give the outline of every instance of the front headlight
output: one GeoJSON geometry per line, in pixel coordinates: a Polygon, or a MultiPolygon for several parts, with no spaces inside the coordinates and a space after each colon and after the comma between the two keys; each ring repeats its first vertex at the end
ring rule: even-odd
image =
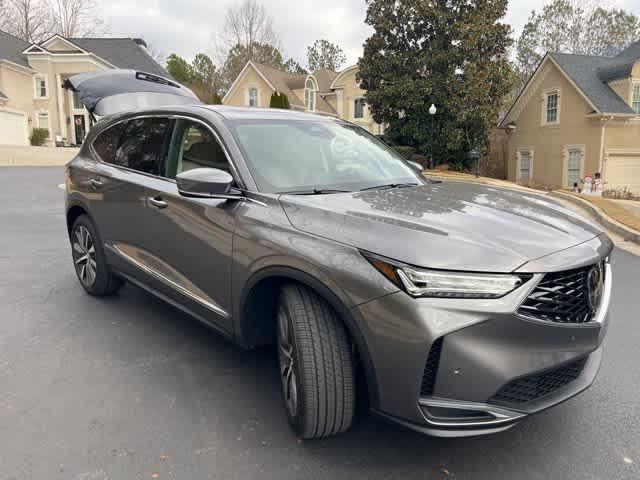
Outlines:
{"type": "Polygon", "coordinates": [[[414,297],[465,298],[490,299],[499,298],[511,292],[528,280],[531,276],[510,274],[491,274],[436,270],[423,269],[405,265],[367,253],[363,253],[373,266],[391,281],[414,297]]]}

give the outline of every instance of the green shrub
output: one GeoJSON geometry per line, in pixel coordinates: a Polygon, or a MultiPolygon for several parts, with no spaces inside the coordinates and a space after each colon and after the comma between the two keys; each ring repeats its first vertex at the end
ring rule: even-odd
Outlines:
{"type": "Polygon", "coordinates": [[[416,152],[416,149],[412,147],[408,146],[394,146],[393,149],[394,149],[404,157],[407,159],[411,159],[412,155],[416,152]]]}
{"type": "Polygon", "coordinates": [[[220,105],[222,104],[222,100],[221,96],[217,93],[216,92],[213,96],[212,100],[212,104],[216,105],[220,105]]]}
{"type": "Polygon", "coordinates": [[[274,92],[271,97],[270,102],[270,108],[290,109],[290,104],[287,95],[282,93],[274,92]]]}
{"type": "Polygon", "coordinates": [[[44,128],[33,128],[30,138],[30,142],[32,146],[42,146],[46,141],[49,137],[49,130],[44,128]]]}

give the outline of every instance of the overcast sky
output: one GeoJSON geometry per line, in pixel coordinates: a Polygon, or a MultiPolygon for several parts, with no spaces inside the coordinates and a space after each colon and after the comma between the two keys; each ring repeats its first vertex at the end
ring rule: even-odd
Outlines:
{"type": "MultiPolygon", "coordinates": [[[[239,3],[239,0],[102,0],[104,14],[111,36],[144,37],[154,50],[167,55],[174,52],[187,58],[192,58],[197,52],[214,53],[212,40],[223,25],[226,10],[230,5],[239,3]]],[[[283,54],[287,57],[293,57],[304,65],[305,61],[306,46],[319,38],[326,38],[342,47],[347,55],[349,64],[355,63],[362,52],[362,44],[370,33],[369,27],[364,24],[366,5],[364,0],[263,0],[263,3],[274,19],[275,28],[281,39],[283,54]]],[[[511,0],[506,22],[511,24],[516,32],[520,31],[532,9],[538,9],[546,0],[511,0]]],[[[626,9],[640,16],[640,0],[602,0],[607,4],[626,9]]]]}

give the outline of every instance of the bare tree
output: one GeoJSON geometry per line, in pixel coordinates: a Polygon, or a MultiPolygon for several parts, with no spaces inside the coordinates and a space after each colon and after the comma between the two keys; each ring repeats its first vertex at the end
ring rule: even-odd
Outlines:
{"type": "Polygon", "coordinates": [[[4,21],[4,26],[8,32],[30,43],[37,43],[43,40],[50,34],[51,28],[51,23],[50,18],[45,0],[5,0],[3,17],[4,21]]]}
{"type": "Polygon", "coordinates": [[[72,37],[89,36],[103,34],[105,30],[104,23],[101,17],[97,0],[49,0],[53,26],[53,32],[65,37],[72,37]]]}
{"type": "Polygon", "coordinates": [[[273,28],[273,21],[270,15],[266,11],[263,5],[256,0],[244,0],[240,5],[230,8],[227,12],[221,42],[225,49],[225,53],[234,47],[239,45],[246,48],[248,56],[252,60],[254,46],[260,44],[268,44],[278,48],[279,46],[279,39],[273,28]]]}

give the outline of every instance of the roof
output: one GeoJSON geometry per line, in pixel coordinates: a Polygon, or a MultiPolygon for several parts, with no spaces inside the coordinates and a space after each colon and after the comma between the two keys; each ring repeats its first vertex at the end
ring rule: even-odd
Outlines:
{"type": "MultiPolygon", "coordinates": [[[[138,70],[158,75],[169,76],[168,72],[145,51],[134,39],[128,38],[68,38],[67,40],[84,50],[93,54],[118,68],[138,70]]],[[[31,44],[0,30],[0,60],[4,59],[28,68],[30,67],[26,55],[22,54],[31,44]]]]}
{"type": "Polygon", "coordinates": [[[81,48],[94,54],[119,68],[140,70],[145,72],[163,76],[169,76],[168,72],[157,62],[132,38],[69,38],[69,40],[81,48]]]}
{"type": "Polygon", "coordinates": [[[28,68],[30,67],[25,56],[21,52],[26,49],[30,44],[12,35],[0,30],[0,60],[6,60],[28,68]]]}
{"type": "MultiPolygon", "coordinates": [[[[301,108],[305,108],[303,100],[292,91],[304,88],[306,78],[310,75],[304,74],[291,74],[287,72],[279,70],[268,65],[251,62],[252,65],[264,76],[274,89],[280,93],[284,93],[288,98],[291,105],[301,108]]],[[[337,73],[322,68],[312,75],[316,78],[320,92],[328,91],[331,82],[337,73]]],[[[333,115],[338,114],[320,93],[316,100],[316,111],[333,115]]]]}
{"type": "Polygon", "coordinates": [[[609,79],[600,77],[600,72],[610,72],[620,64],[620,59],[615,58],[569,54],[551,53],[549,54],[585,95],[590,100],[600,113],[634,114],[633,109],[606,83],[609,79]]]}

